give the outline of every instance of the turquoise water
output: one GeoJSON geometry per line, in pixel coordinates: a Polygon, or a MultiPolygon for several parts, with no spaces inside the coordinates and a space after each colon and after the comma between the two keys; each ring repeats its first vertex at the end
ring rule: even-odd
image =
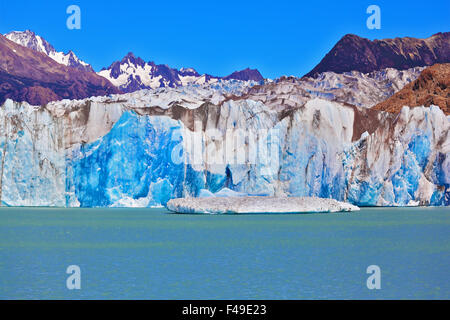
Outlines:
{"type": "Polygon", "coordinates": [[[417,298],[450,299],[450,208],[368,208],[352,214],[266,215],[174,215],[162,209],[61,209],[39,208],[0,208],[0,298],[5,299],[257,299],[346,299],[417,298]],[[369,290],[366,285],[366,267],[374,264],[381,268],[381,290],[369,290]],[[81,269],[81,290],[66,289],[66,267],[77,264],[81,269]]]}

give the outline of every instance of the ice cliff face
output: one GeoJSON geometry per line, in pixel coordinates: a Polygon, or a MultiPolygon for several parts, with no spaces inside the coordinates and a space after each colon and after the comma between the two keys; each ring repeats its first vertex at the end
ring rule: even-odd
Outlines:
{"type": "Polygon", "coordinates": [[[65,206],[65,179],[66,161],[64,143],[64,129],[62,119],[55,118],[46,110],[39,107],[33,107],[26,104],[13,103],[11,100],[7,100],[0,109],[0,152],[1,156],[0,163],[0,199],[2,205],[19,206],[65,206]]]}
{"type": "Polygon", "coordinates": [[[450,153],[449,120],[438,107],[405,108],[397,115],[305,96],[305,90],[287,80],[254,87],[237,82],[222,82],[213,86],[193,86],[144,90],[129,94],[79,100],[65,100],[38,107],[8,101],[0,108],[4,121],[0,123],[2,166],[1,182],[1,202],[6,205],[47,205],[92,207],[101,206],[155,206],[165,204],[171,198],[200,195],[208,190],[213,193],[225,188],[247,195],[290,196],[316,196],[351,202],[357,205],[399,206],[410,205],[450,205],[450,153]]]}

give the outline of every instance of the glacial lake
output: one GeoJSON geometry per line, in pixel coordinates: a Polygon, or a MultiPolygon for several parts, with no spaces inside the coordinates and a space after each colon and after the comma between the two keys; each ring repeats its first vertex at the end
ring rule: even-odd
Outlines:
{"type": "Polygon", "coordinates": [[[450,299],[450,208],[362,208],[360,212],[335,214],[245,215],[187,215],[171,214],[163,209],[76,209],[40,208],[0,208],[0,299],[424,299],[450,299]],[[66,268],[75,264],[81,268],[81,290],[68,290],[66,286],[66,268]],[[381,271],[381,290],[369,290],[365,282],[369,276],[365,271],[369,265],[378,265],[381,271]]]}

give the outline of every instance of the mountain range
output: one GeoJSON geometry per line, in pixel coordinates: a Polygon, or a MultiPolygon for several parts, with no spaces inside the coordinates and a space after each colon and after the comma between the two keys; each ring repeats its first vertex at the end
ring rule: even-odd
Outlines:
{"type": "Polygon", "coordinates": [[[184,86],[190,84],[197,84],[214,83],[221,79],[224,80],[259,81],[263,81],[264,79],[258,70],[252,70],[248,68],[244,70],[235,72],[225,77],[218,77],[207,74],[200,75],[194,68],[182,68],[178,70],[162,64],[158,65],[151,61],[147,62],[130,52],[122,60],[114,62],[107,68],[102,69],[98,74],[106,78],[123,92],[133,92],[142,89],[149,89],[161,87],[171,87],[184,86]]]}
{"type": "MultiPolygon", "coordinates": [[[[119,61],[115,61],[108,67],[101,70],[96,74],[91,66],[77,57],[73,51],[65,53],[57,51],[50,43],[30,30],[8,32],[2,40],[2,55],[9,55],[9,68],[5,64],[5,59],[1,70],[0,103],[7,98],[39,104],[61,99],[78,99],[96,95],[116,93],[128,93],[143,89],[211,84],[226,80],[247,81],[263,83],[264,79],[258,70],[249,68],[234,72],[228,76],[219,77],[208,74],[199,74],[194,68],[184,68],[176,69],[164,64],[157,64],[152,61],[147,62],[130,52],[119,61]],[[8,43],[6,39],[38,53],[35,58],[28,50],[25,59],[18,57],[16,53],[23,50],[8,43]],[[46,67],[42,65],[43,54],[52,59],[46,61],[46,67]],[[61,70],[61,65],[70,68],[61,70]],[[59,70],[59,78],[54,70],[59,70]]],[[[408,83],[416,80],[423,67],[438,63],[450,62],[450,32],[436,34],[426,39],[404,38],[386,39],[373,41],[350,34],[343,37],[322,60],[317,66],[301,79],[296,80],[313,96],[328,97],[335,100],[340,99],[358,106],[371,107],[390,97],[408,83]],[[383,77],[385,84],[379,81],[378,77],[383,77]]]]}
{"type": "MultiPolygon", "coordinates": [[[[197,71],[192,68],[186,68],[176,69],[164,64],[156,64],[151,61],[147,62],[130,52],[119,61],[113,62],[108,68],[104,68],[100,71],[97,74],[107,79],[122,92],[125,93],[143,89],[149,89],[161,87],[170,87],[183,86],[189,84],[196,84],[213,83],[219,80],[263,81],[264,79],[258,70],[249,68],[240,71],[236,71],[229,75],[224,77],[219,77],[206,74],[200,75],[197,71]]],[[[26,31],[14,31],[3,35],[8,39],[20,45],[41,53],[44,53],[58,63],[84,71],[94,72],[92,66],[78,58],[72,50],[67,53],[59,52],[48,42],[44,38],[27,29],[26,31]]],[[[39,101],[45,104],[46,99],[39,101]]]]}

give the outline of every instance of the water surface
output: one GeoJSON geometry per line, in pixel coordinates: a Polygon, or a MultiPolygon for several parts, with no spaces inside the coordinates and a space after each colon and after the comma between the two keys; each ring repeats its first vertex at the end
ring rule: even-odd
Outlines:
{"type": "Polygon", "coordinates": [[[165,209],[74,209],[34,208],[0,208],[0,299],[342,299],[416,299],[421,298],[450,299],[450,208],[364,208],[359,212],[347,214],[233,215],[185,215],[169,214],[165,209]],[[67,290],[66,285],[66,267],[77,264],[81,269],[81,290],[67,290]],[[381,290],[369,290],[366,285],[366,267],[377,264],[381,269],[381,290]]]}

